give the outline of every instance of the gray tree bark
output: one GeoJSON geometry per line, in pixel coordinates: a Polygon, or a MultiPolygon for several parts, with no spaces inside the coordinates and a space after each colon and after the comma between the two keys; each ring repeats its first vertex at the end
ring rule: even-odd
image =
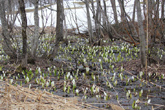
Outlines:
{"type": "MultiPolygon", "coordinates": [[[[146,22],[146,18],[147,14],[145,10],[146,10],[146,1],[148,0],[143,0],[143,8],[144,12],[143,10],[144,19],[146,22]]],[[[135,0],[135,2],[136,4],[136,0],[135,0]]]]}
{"type": "Polygon", "coordinates": [[[95,10],[94,1],[92,0],[90,0],[92,8],[92,10],[91,8],[93,15],[94,20],[96,15],[95,14],[95,10]]]}
{"type": "Polygon", "coordinates": [[[54,60],[53,59],[57,53],[59,46],[60,41],[61,41],[65,40],[63,38],[63,25],[64,15],[63,0],[57,0],[57,18],[56,33],[56,39],[55,44],[53,50],[50,55],[49,58],[50,60],[54,60]]]}
{"type": "Polygon", "coordinates": [[[35,8],[34,13],[34,18],[35,26],[34,33],[34,37],[32,38],[32,42],[31,53],[33,58],[37,57],[36,56],[36,52],[38,45],[39,31],[39,21],[38,10],[38,6],[39,0],[34,0],[33,5],[34,3],[35,8]]]}
{"type": "Polygon", "coordinates": [[[8,0],[8,14],[9,12],[8,17],[8,21],[12,21],[12,15],[11,17],[12,13],[12,1],[10,0],[8,0]],[[9,15],[10,13],[10,17],[9,15]]]}
{"type": "Polygon", "coordinates": [[[153,1],[154,0],[149,0],[148,3],[148,13],[149,25],[151,26],[149,26],[151,29],[152,22],[153,10],[154,9],[153,6],[154,8],[153,1]]]}
{"type": "Polygon", "coordinates": [[[124,8],[124,0],[118,0],[120,8],[121,14],[121,21],[124,22],[126,18],[125,19],[125,14],[124,10],[123,6],[124,8]]]}
{"type": "Polygon", "coordinates": [[[114,17],[116,25],[117,23],[118,25],[118,18],[116,8],[116,1],[114,0],[110,0],[112,7],[114,17]]]}
{"type": "Polygon", "coordinates": [[[164,11],[165,4],[165,0],[162,0],[161,9],[161,17],[162,19],[165,18],[164,11]]]}
{"type": "Polygon", "coordinates": [[[64,14],[63,1],[64,0],[57,0],[57,19],[56,32],[56,43],[58,43],[58,42],[63,40],[63,26],[64,14]]]}
{"type": "MultiPolygon", "coordinates": [[[[93,15],[92,19],[93,17],[94,20],[96,20],[96,14],[94,3],[94,1],[92,0],[90,0],[91,4],[92,9],[91,7],[91,10],[93,15]]],[[[94,26],[96,30],[96,21],[95,21],[94,25],[94,26]]]]}
{"type": "Polygon", "coordinates": [[[105,26],[107,29],[107,18],[106,20],[107,16],[107,9],[106,0],[103,0],[103,3],[104,5],[102,17],[103,19],[102,18],[103,24],[102,22],[104,28],[105,26]]]}
{"type": "MultiPolygon", "coordinates": [[[[162,0],[161,9],[161,18],[164,23],[165,23],[164,19],[165,21],[165,14],[164,16],[165,11],[164,13],[165,8],[164,10],[165,4],[165,0],[162,0]]],[[[164,33],[162,34],[164,34],[163,39],[165,43],[165,27],[164,29],[164,33]]]]}
{"type": "Polygon", "coordinates": [[[135,20],[135,16],[136,6],[136,0],[134,2],[133,13],[132,20],[133,24],[135,20]]]}
{"type": "Polygon", "coordinates": [[[0,15],[2,27],[2,31],[3,41],[4,39],[2,46],[3,49],[6,54],[12,59],[14,58],[15,59],[17,55],[16,54],[15,50],[12,46],[12,43],[10,39],[11,39],[10,32],[9,34],[8,28],[8,24],[6,19],[5,8],[5,0],[1,0],[0,3],[0,7],[1,7],[0,11],[0,15]]]}
{"type": "Polygon", "coordinates": [[[100,0],[96,0],[97,4],[97,7],[95,20],[95,24],[96,28],[95,26],[96,30],[96,35],[98,39],[98,45],[100,45],[100,31],[102,30],[100,30],[101,16],[101,6],[100,8],[101,4],[100,6],[100,0]]]}
{"type": "Polygon", "coordinates": [[[86,8],[87,12],[87,16],[88,26],[89,40],[90,44],[94,43],[93,42],[93,32],[91,20],[89,9],[89,0],[85,0],[86,8]]]}
{"type": "MultiPolygon", "coordinates": [[[[148,19],[148,40],[151,41],[151,35],[154,35],[154,31],[153,28],[154,30],[153,23],[153,14],[154,16],[153,12],[155,7],[154,4],[154,0],[148,0],[148,5],[147,3],[148,7],[148,15],[147,13],[148,19]]],[[[154,37],[154,39],[155,39],[155,38],[154,37]]]]}
{"type": "Polygon", "coordinates": [[[156,22],[158,22],[159,16],[159,0],[156,0],[154,13],[156,22]]]}
{"type": "Polygon", "coordinates": [[[143,68],[146,67],[146,60],[147,62],[146,55],[146,49],[145,51],[146,43],[145,34],[143,26],[142,14],[141,13],[140,0],[137,0],[137,16],[139,29],[139,33],[140,45],[140,50],[141,64],[143,68]]]}
{"type": "Polygon", "coordinates": [[[23,50],[22,59],[22,67],[26,67],[27,65],[27,37],[26,32],[27,24],[27,20],[26,16],[25,7],[24,0],[18,0],[20,13],[21,13],[22,27],[22,33],[23,47],[22,52],[23,50]]]}

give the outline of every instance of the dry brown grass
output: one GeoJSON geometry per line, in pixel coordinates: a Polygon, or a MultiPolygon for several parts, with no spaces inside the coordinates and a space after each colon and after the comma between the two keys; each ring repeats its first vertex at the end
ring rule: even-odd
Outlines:
{"type": "Polygon", "coordinates": [[[6,82],[2,81],[0,81],[0,110],[87,110],[91,109],[92,110],[100,109],[101,108],[94,107],[88,104],[84,104],[84,103],[78,101],[76,97],[72,98],[67,98],[54,95],[48,92],[35,89],[31,89],[19,86],[18,85],[16,86],[11,85],[6,82]]]}

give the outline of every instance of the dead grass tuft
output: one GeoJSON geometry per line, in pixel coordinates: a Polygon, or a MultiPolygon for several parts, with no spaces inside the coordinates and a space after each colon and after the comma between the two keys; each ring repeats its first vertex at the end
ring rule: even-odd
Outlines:
{"type": "Polygon", "coordinates": [[[17,85],[18,86],[15,86],[11,85],[6,82],[2,81],[0,81],[0,110],[85,110],[90,109],[94,110],[95,109],[99,109],[96,107],[94,107],[90,105],[79,102],[77,98],[76,97],[72,98],[67,98],[54,95],[46,91],[41,91],[41,90],[25,88],[17,85]]]}

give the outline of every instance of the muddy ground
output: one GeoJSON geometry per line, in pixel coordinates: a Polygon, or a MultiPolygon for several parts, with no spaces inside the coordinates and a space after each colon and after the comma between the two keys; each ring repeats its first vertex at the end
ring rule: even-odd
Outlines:
{"type": "Polygon", "coordinates": [[[142,69],[140,65],[139,53],[138,49],[137,52],[132,45],[128,44],[124,44],[120,41],[118,41],[111,43],[104,41],[102,43],[106,45],[90,47],[87,42],[85,38],[70,38],[71,43],[69,45],[61,44],[57,57],[52,61],[45,59],[38,58],[35,62],[35,64],[28,64],[27,69],[23,72],[19,64],[8,60],[2,60],[0,65],[2,68],[0,71],[1,80],[6,80],[13,85],[19,85],[33,89],[36,88],[50,92],[50,93],[65,97],[79,97],[79,101],[86,103],[91,104],[100,108],[108,109],[112,109],[112,104],[117,105],[127,110],[137,109],[148,110],[154,109],[155,110],[165,110],[165,65],[151,64],[148,68],[147,74],[142,72],[142,69]],[[123,44],[129,50],[121,50],[123,44]],[[27,82],[27,76],[30,79],[27,82]]]}

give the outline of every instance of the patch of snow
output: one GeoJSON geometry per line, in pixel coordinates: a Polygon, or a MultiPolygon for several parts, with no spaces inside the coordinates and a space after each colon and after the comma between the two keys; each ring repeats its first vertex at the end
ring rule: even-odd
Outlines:
{"type": "MultiPolygon", "coordinates": [[[[87,18],[85,4],[81,5],[77,3],[73,3],[75,2],[68,0],[70,1],[64,1],[64,13],[66,21],[66,28],[70,29],[79,27],[79,29],[81,32],[87,30],[87,18]]],[[[41,13],[41,10],[38,11],[39,15],[39,26],[42,27],[43,27],[42,22],[44,22],[44,25],[47,26],[51,26],[51,22],[53,27],[56,27],[56,15],[57,17],[56,11],[52,11],[52,13],[50,9],[49,9],[47,8],[51,8],[54,10],[57,10],[57,5],[55,4],[53,5],[43,9],[41,13]],[[42,20],[42,12],[44,17],[42,20]]],[[[125,3],[125,9],[127,14],[132,18],[132,14],[133,10],[134,1],[130,0],[126,0],[125,3]]],[[[110,0],[109,0],[106,2],[107,8],[107,10],[109,22],[114,23],[113,11],[112,10],[110,0]]],[[[27,21],[28,25],[34,25],[34,12],[28,12],[26,13],[27,17],[27,21]]],[[[21,20],[20,13],[17,18],[15,24],[17,26],[21,26],[21,20]]],[[[118,2],[116,2],[117,11],[119,22],[120,20],[120,8],[118,2]]],[[[34,7],[29,7],[31,8],[25,8],[28,9],[34,9],[34,7]]],[[[92,23],[94,26],[94,20],[92,19],[93,22],[92,23]]],[[[94,5],[96,9],[96,2],[94,5]]],[[[90,10],[90,12],[92,18],[92,13],[90,10]]],[[[102,5],[103,5],[102,1],[101,4],[102,5]]],[[[136,16],[135,17],[136,19],[136,16]]]]}

